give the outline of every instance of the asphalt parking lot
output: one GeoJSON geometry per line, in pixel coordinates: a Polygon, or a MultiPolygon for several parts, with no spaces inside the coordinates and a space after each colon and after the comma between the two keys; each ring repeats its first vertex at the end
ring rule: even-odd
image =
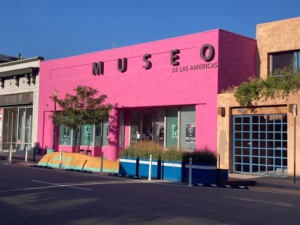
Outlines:
{"type": "Polygon", "coordinates": [[[0,164],[0,224],[6,225],[43,224],[70,224],[74,225],[103,224],[212,224],[267,224],[271,220],[277,222],[271,224],[282,224],[285,220],[286,224],[300,224],[300,195],[259,192],[243,189],[208,188],[204,187],[190,187],[185,184],[180,184],[158,180],[138,180],[98,174],[76,172],[54,169],[47,169],[17,164],[10,164],[3,160],[0,164]],[[286,221],[286,216],[290,217],[286,221]]]}

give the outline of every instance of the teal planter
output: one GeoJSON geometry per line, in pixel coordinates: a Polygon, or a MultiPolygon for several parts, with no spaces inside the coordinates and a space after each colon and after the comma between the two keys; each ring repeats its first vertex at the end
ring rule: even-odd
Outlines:
{"type": "MultiPolygon", "coordinates": [[[[149,176],[149,170],[150,160],[148,159],[140,159],[139,162],[139,170],[138,168],[139,173],[139,177],[146,178],[150,177],[149,176]]],[[[151,178],[152,179],[160,179],[161,171],[161,161],[159,160],[152,160],[151,178]]]]}
{"type": "MultiPolygon", "coordinates": [[[[206,184],[217,184],[217,170],[216,165],[198,164],[193,164],[191,165],[192,171],[192,184],[199,184],[197,183],[206,184]]],[[[190,166],[187,162],[187,164],[185,164],[185,182],[188,183],[189,183],[189,170],[190,166]]]]}
{"type": "Polygon", "coordinates": [[[119,174],[121,174],[123,176],[138,176],[139,164],[139,159],[137,158],[120,158],[119,167],[119,174]]]}
{"type": "Polygon", "coordinates": [[[49,154],[53,152],[54,152],[54,150],[49,148],[47,150],[47,154],[49,154]]]}
{"type": "Polygon", "coordinates": [[[183,170],[184,166],[185,165],[181,162],[167,161],[162,161],[161,164],[161,179],[166,180],[178,182],[183,182],[184,178],[183,170]]]}

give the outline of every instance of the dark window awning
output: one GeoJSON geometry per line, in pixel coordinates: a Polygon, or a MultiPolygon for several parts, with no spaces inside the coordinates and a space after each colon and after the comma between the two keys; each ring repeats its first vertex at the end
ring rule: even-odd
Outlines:
{"type": "Polygon", "coordinates": [[[16,76],[23,76],[27,74],[37,75],[39,71],[39,68],[37,67],[30,67],[28,68],[12,70],[8,71],[0,72],[0,78],[8,78],[16,76]]]}

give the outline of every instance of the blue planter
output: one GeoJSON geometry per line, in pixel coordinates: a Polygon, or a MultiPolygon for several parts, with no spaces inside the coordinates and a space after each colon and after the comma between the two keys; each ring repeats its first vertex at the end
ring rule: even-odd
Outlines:
{"type": "MultiPolygon", "coordinates": [[[[216,165],[195,164],[194,164],[191,165],[192,171],[192,184],[199,184],[197,183],[206,184],[216,184],[217,182],[217,170],[216,165]]],[[[185,164],[185,182],[189,183],[189,170],[190,166],[189,164],[185,164]]]]}
{"type": "Polygon", "coordinates": [[[161,179],[166,180],[172,181],[181,182],[184,180],[184,176],[183,171],[184,166],[182,162],[164,161],[162,161],[161,164],[161,179]]]}
{"type": "Polygon", "coordinates": [[[217,182],[221,183],[228,180],[229,175],[228,174],[228,169],[217,169],[217,182]]]}
{"type": "Polygon", "coordinates": [[[120,158],[119,173],[120,174],[123,176],[138,176],[139,164],[139,159],[137,158],[120,158]]]}
{"type": "MultiPolygon", "coordinates": [[[[149,168],[150,160],[146,159],[140,159],[139,162],[139,170],[138,168],[139,173],[138,173],[140,177],[147,178],[149,177],[149,168]]],[[[160,179],[161,169],[161,161],[159,160],[152,160],[151,178],[154,179],[160,179]]]]}

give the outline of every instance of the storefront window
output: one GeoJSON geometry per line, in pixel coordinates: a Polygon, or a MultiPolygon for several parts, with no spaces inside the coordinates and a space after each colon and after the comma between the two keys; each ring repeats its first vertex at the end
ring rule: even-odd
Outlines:
{"type": "Polygon", "coordinates": [[[2,124],[2,130],[0,136],[2,143],[1,150],[7,150],[11,148],[16,149],[20,149],[25,150],[25,147],[31,147],[31,143],[32,115],[32,108],[15,107],[11,108],[3,108],[0,115],[2,124]]]}
{"type": "Polygon", "coordinates": [[[31,133],[32,125],[32,108],[19,108],[19,112],[18,131],[18,138],[17,143],[18,141],[18,147],[16,148],[25,150],[26,147],[28,147],[28,150],[31,146],[31,139],[32,131],[31,133]]]}
{"type": "Polygon", "coordinates": [[[73,138],[73,144],[71,145],[76,146],[77,145],[77,141],[78,131],[76,130],[72,130],[73,138]]]}
{"type": "Polygon", "coordinates": [[[130,142],[133,143],[137,142],[141,140],[141,113],[135,112],[133,113],[131,113],[131,119],[130,117],[131,123],[131,129],[130,142]]]}
{"type": "Polygon", "coordinates": [[[102,123],[99,123],[95,125],[95,146],[101,146],[102,144],[102,123]]]}
{"type": "Polygon", "coordinates": [[[94,146],[94,125],[92,124],[86,124],[82,126],[81,131],[81,145],[88,146],[94,146]]]}
{"type": "Polygon", "coordinates": [[[153,112],[151,111],[143,111],[141,112],[135,112],[131,114],[131,143],[134,143],[140,141],[151,141],[152,139],[153,116],[153,112]]]}
{"type": "Polygon", "coordinates": [[[171,147],[179,148],[179,146],[186,149],[193,150],[195,149],[195,133],[196,129],[195,118],[195,106],[183,106],[181,107],[159,108],[152,111],[153,112],[146,111],[136,112],[132,112],[130,117],[131,123],[130,139],[132,144],[139,141],[154,141],[164,146],[164,148],[168,149],[171,147]]]}
{"type": "Polygon", "coordinates": [[[95,125],[95,146],[107,146],[108,144],[107,135],[108,137],[108,123],[107,121],[105,122],[99,123],[95,125]]]}
{"type": "Polygon", "coordinates": [[[59,144],[62,145],[71,145],[71,132],[70,128],[67,127],[63,125],[61,125],[59,129],[59,144]]]}
{"type": "Polygon", "coordinates": [[[183,106],[182,108],[181,106],[181,111],[180,116],[181,114],[180,121],[180,146],[184,148],[185,149],[194,150],[195,148],[195,133],[196,129],[195,120],[195,106],[183,106]]]}
{"type": "Polygon", "coordinates": [[[102,128],[103,132],[102,139],[102,146],[108,146],[108,122],[106,121],[102,123],[102,128]]]}
{"type": "Polygon", "coordinates": [[[161,144],[162,145],[164,145],[164,134],[165,126],[164,121],[166,114],[164,109],[156,109],[154,115],[154,126],[153,137],[153,141],[154,141],[161,144]]]}
{"type": "MultiPolygon", "coordinates": [[[[108,144],[107,138],[108,134],[108,123],[107,121],[105,122],[99,123],[95,125],[93,124],[84,124],[80,130],[81,133],[80,138],[80,145],[87,146],[107,146],[108,144]]],[[[60,140],[59,144],[62,145],[76,145],[78,132],[70,129],[63,125],[61,125],[59,129],[59,134],[60,140]]]]}
{"type": "Polygon", "coordinates": [[[153,118],[152,113],[146,112],[148,113],[143,113],[142,117],[141,132],[142,130],[141,136],[142,134],[142,140],[145,141],[151,141],[152,139],[152,124],[153,118]]]}
{"type": "Polygon", "coordinates": [[[168,108],[166,112],[166,147],[167,149],[171,147],[178,147],[178,134],[179,136],[178,129],[178,108],[176,107],[171,107],[173,108],[168,108]]]}

